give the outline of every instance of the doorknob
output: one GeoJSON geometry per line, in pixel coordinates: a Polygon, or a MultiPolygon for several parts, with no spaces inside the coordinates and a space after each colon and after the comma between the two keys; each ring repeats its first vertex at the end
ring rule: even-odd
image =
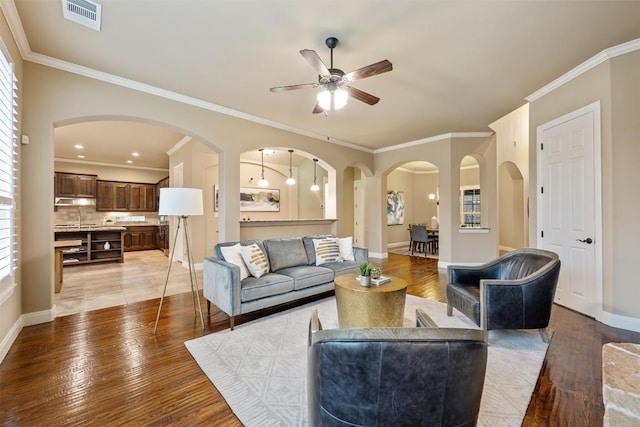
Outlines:
{"type": "Polygon", "coordinates": [[[590,238],[585,238],[587,239],[577,239],[575,240],[583,243],[592,244],[593,242],[594,241],[590,238]]]}

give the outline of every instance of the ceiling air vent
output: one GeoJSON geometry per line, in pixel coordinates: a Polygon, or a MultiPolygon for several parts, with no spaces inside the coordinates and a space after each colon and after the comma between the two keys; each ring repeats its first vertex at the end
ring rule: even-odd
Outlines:
{"type": "Polygon", "coordinates": [[[67,19],[98,31],[100,31],[101,21],[101,5],[87,0],[62,0],[63,10],[63,16],[67,19]]]}

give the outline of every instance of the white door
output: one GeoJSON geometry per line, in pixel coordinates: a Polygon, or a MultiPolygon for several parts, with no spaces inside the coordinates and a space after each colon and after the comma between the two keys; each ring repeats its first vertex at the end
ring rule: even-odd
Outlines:
{"type": "Polygon", "coordinates": [[[356,180],[354,183],[354,232],[353,245],[361,247],[365,247],[364,236],[364,190],[362,181],[356,180]]]}
{"type": "Polygon", "coordinates": [[[595,103],[541,126],[537,128],[539,161],[539,187],[538,191],[539,225],[538,247],[559,253],[562,265],[555,300],[559,304],[593,317],[597,315],[601,297],[596,290],[601,279],[601,256],[596,256],[600,247],[601,228],[596,226],[601,210],[601,200],[596,195],[596,182],[600,183],[599,170],[595,164],[595,146],[600,147],[600,116],[599,103],[595,103]]]}

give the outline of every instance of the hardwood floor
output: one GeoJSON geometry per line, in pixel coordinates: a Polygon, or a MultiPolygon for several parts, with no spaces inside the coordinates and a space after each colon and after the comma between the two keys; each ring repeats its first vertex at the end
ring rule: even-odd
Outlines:
{"type": "MultiPolygon", "coordinates": [[[[206,425],[241,426],[223,399],[186,350],[182,342],[203,335],[198,319],[194,314],[190,293],[166,297],[156,337],[152,333],[159,301],[156,299],[60,317],[53,322],[24,328],[0,366],[0,422],[1,426],[74,425],[206,425]]],[[[603,409],[601,387],[601,345],[611,341],[627,341],[640,343],[640,334],[611,328],[559,306],[554,306],[551,324],[554,334],[523,425],[528,426],[602,426],[603,409]]],[[[389,259],[378,263],[385,273],[401,276],[408,281],[410,294],[445,302],[445,275],[438,272],[435,260],[390,254],[389,259]]],[[[205,319],[205,335],[228,327],[228,317],[212,306],[211,316],[205,319]]],[[[237,318],[238,324],[278,310],[272,309],[237,318]]]]}

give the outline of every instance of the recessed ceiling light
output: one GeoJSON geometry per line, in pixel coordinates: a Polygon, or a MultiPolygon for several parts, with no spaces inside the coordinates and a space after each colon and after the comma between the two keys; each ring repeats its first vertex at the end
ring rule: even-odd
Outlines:
{"type": "Polygon", "coordinates": [[[79,144],[75,144],[74,147],[74,148],[78,149],[82,149],[84,148],[83,145],[79,144]]]}
{"type": "Polygon", "coordinates": [[[86,157],[83,155],[79,155],[76,157],[83,159],[86,157]]]}
{"type": "Polygon", "coordinates": [[[276,151],[272,149],[264,149],[263,152],[265,156],[271,155],[276,153],[276,151]]]}
{"type": "Polygon", "coordinates": [[[129,164],[132,164],[134,162],[131,160],[127,160],[128,165],[129,164]]]}
{"type": "Polygon", "coordinates": [[[140,155],[138,152],[134,152],[133,151],[132,156],[137,157],[140,155]]]}

